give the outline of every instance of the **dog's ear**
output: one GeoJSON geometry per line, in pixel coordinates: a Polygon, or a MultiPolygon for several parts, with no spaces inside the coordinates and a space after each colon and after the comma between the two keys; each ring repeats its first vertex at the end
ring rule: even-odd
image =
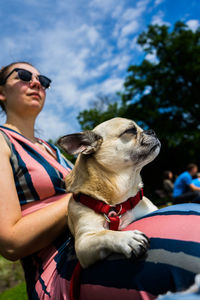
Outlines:
{"type": "Polygon", "coordinates": [[[71,154],[77,154],[81,153],[87,155],[96,152],[97,150],[100,146],[103,140],[101,136],[96,134],[92,131],[86,131],[84,132],[67,135],[64,136],[59,139],[57,143],[60,147],[68,153],[71,154]]]}

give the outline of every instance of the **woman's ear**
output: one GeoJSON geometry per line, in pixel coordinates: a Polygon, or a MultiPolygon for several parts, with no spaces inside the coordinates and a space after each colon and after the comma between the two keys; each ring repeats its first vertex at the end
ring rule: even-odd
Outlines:
{"type": "Polygon", "coordinates": [[[3,86],[0,86],[0,101],[5,101],[6,99],[4,92],[3,86]]]}

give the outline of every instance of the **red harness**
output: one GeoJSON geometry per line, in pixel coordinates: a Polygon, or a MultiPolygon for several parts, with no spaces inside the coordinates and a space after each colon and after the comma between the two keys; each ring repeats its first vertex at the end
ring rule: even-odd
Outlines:
{"type": "Polygon", "coordinates": [[[74,194],[73,197],[76,201],[90,208],[96,212],[97,213],[103,214],[106,220],[109,224],[109,229],[112,230],[118,230],[121,216],[129,210],[133,209],[143,197],[143,189],[142,189],[133,197],[128,198],[124,203],[118,204],[114,206],[109,205],[102,201],[91,197],[87,195],[83,194],[74,194]]]}
{"type": "MultiPolygon", "coordinates": [[[[88,207],[92,209],[97,213],[103,214],[105,218],[109,225],[109,229],[111,230],[115,230],[115,231],[119,229],[120,220],[121,216],[129,210],[133,209],[139,202],[143,197],[143,189],[142,189],[133,197],[128,198],[125,202],[124,202],[115,206],[113,206],[109,205],[102,201],[91,197],[84,194],[73,194],[73,197],[75,201],[79,202],[88,207]]],[[[70,284],[70,300],[75,300],[79,299],[80,294],[80,279],[81,267],[79,262],[78,262],[73,272],[70,284]]]]}

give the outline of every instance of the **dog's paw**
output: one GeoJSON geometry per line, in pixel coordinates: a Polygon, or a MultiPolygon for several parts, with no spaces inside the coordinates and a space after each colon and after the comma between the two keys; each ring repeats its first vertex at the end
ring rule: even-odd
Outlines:
{"type": "Polygon", "coordinates": [[[120,252],[124,254],[127,258],[129,258],[134,257],[132,256],[138,257],[142,255],[148,250],[150,242],[148,237],[143,233],[137,230],[133,230],[135,231],[130,231],[120,232],[124,235],[120,237],[120,241],[118,245],[119,247],[120,252]]]}

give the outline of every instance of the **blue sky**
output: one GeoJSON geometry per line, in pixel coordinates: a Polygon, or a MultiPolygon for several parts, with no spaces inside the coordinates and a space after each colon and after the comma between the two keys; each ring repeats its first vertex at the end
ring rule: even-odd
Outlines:
{"type": "MultiPolygon", "coordinates": [[[[81,130],[76,118],[79,112],[90,107],[91,100],[95,99],[96,95],[100,93],[108,95],[122,90],[124,80],[127,74],[127,69],[130,64],[139,64],[144,57],[144,52],[136,43],[138,35],[145,30],[149,24],[165,24],[172,27],[176,21],[183,20],[193,31],[199,26],[200,0],[65,0],[1,0],[0,18],[1,22],[0,39],[1,50],[0,59],[0,67],[15,61],[29,61],[45,75],[52,79],[52,87],[47,92],[45,108],[38,118],[37,127],[42,138],[57,140],[59,136],[81,130]]],[[[148,55],[147,59],[154,60],[154,55],[148,55]]],[[[0,115],[0,123],[4,123],[4,117],[0,115]]]]}

